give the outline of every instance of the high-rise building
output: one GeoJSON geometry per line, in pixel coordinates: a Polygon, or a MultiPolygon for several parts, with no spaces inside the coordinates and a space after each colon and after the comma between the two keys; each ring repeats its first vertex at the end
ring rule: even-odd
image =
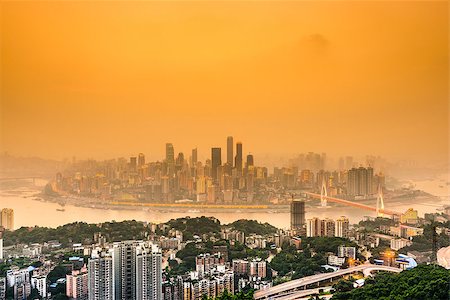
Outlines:
{"type": "Polygon", "coordinates": [[[162,258],[161,253],[156,245],[145,243],[141,243],[137,246],[136,253],[136,297],[133,299],[142,300],[162,300],[162,266],[161,268],[162,258]]]}
{"type": "Polygon", "coordinates": [[[113,260],[109,253],[100,250],[93,250],[92,255],[88,262],[88,282],[89,300],[114,300],[114,291],[113,264],[113,260]]]}
{"type": "Polygon", "coordinates": [[[247,167],[254,166],[254,158],[252,154],[248,154],[247,157],[247,167]]]}
{"type": "Polygon", "coordinates": [[[138,166],[140,167],[144,165],[145,165],[145,155],[143,153],[139,153],[138,156],[138,166]]]}
{"type": "Polygon", "coordinates": [[[308,219],[306,222],[306,233],[307,237],[316,237],[321,235],[321,224],[322,226],[321,220],[315,217],[316,218],[308,219]]]}
{"type": "Polygon", "coordinates": [[[166,161],[169,163],[174,163],[174,158],[175,160],[174,153],[174,148],[172,144],[173,143],[166,143],[166,161]]]}
{"type": "Polygon", "coordinates": [[[291,230],[295,231],[299,231],[302,230],[305,224],[305,202],[300,200],[292,200],[290,208],[291,230]]]}
{"type": "Polygon", "coordinates": [[[321,232],[320,236],[334,237],[335,235],[335,221],[327,218],[328,219],[325,219],[321,220],[321,232]]]}
{"type": "Polygon", "coordinates": [[[373,186],[374,175],[373,172],[373,168],[369,167],[368,168],[360,167],[358,168],[353,168],[348,171],[347,188],[347,194],[351,196],[359,196],[366,197],[374,193],[373,186]]]}
{"type": "Polygon", "coordinates": [[[136,247],[138,243],[137,241],[125,241],[121,242],[117,242],[113,244],[112,256],[113,258],[113,274],[115,290],[114,292],[117,299],[121,299],[130,300],[136,298],[136,260],[136,247]]]}
{"type": "Polygon", "coordinates": [[[130,166],[130,170],[134,172],[137,170],[137,158],[135,157],[130,157],[130,161],[129,166],[130,166]]]}
{"type": "Polygon", "coordinates": [[[4,208],[1,210],[0,219],[0,226],[7,230],[14,230],[14,210],[9,208],[4,208]]]}
{"type": "Polygon", "coordinates": [[[234,147],[233,138],[232,136],[228,136],[227,139],[227,164],[231,167],[233,167],[233,161],[234,157],[233,150],[234,147]]]}
{"type": "Polygon", "coordinates": [[[170,143],[166,143],[166,160],[165,158],[167,165],[167,175],[172,176],[174,176],[173,175],[175,171],[175,161],[174,148],[172,144],[170,143]]]}
{"type": "Polygon", "coordinates": [[[212,148],[211,151],[211,155],[212,167],[211,172],[212,170],[212,177],[215,182],[218,180],[218,167],[222,165],[221,158],[221,148],[212,148]]]}
{"type": "Polygon", "coordinates": [[[88,272],[86,266],[82,266],[84,267],[79,270],[73,270],[71,274],[66,275],[66,296],[74,300],[88,300],[89,290],[88,288],[89,278],[88,272]]]}
{"type": "Polygon", "coordinates": [[[198,152],[197,148],[193,148],[195,149],[192,149],[191,162],[193,168],[197,163],[198,159],[198,152]]]}
{"type": "Polygon", "coordinates": [[[348,237],[349,233],[349,219],[344,216],[342,216],[336,220],[336,224],[335,235],[337,237],[341,237],[345,238],[348,237]]]}
{"type": "Polygon", "coordinates": [[[48,297],[47,296],[47,276],[41,275],[33,275],[31,279],[31,284],[32,288],[36,289],[41,297],[44,298],[48,297]]]}
{"type": "Polygon", "coordinates": [[[237,142],[236,145],[236,150],[235,163],[235,167],[240,178],[241,174],[242,176],[243,162],[243,151],[242,144],[241,142],[237,142]]]}

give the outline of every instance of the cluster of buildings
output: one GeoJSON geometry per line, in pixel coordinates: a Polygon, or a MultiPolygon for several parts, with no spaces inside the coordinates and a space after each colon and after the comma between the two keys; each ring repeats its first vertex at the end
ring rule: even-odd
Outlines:
{"type": "Polygon", "coordinates": [[[332,266],[340,267],[347,261],[354,261],[356,258],[356,251],[357,253],[356,247],[348,247],[342,245],[338,247],[337,251],[337,255],[333,254],[328,255],[328,264],[332,266]]]}
{"type": "Polygon", "coordinates": [[[374,174],[373,167],[342,169],[331,172],[325,170],[326,155],[313,153],[301,154],[299,158],[290,162],[291,166],[281,168],[275,167],[272,174],[264,167],[256,165],[253,154],[244,155],[242,142],[235,143],[233,136],[228,136],[226,142],[226,151],[224,160],[222,148],[218,147],[211,148],[210,156],[204,163],[198,160],[198,148],[193,149],[189,158],[182,152],[176,154],[173,144],[167,143],[165,149],[165,158],[161,161],[147,162],[144,153],[126,159],[122,158],[100,162],[94,161],[74,162],[64,173],[58,173],[55,180],[48,185],[46,191],[51,192],[64,193],[122,201],[136,200],[144,202],[155,202],[162,203],[182,200],[207,204],[260,203],[284,203],[289,201],[289,194],[286,190],[298,189],[318,191],[324,183],[327,187],[329,196],[354,197],[371,197],[376,191],[376,187],[380,185],[384,186],[384,174],[374,174]]]}
{"type": "Polygon", "coordinates": [[[316,217],[306,220],[306,237],[334,237],[349,238],[349,220],[344,216],[342,216],[336,220],[336,221],[328,218],[324,219],[320,219],[316,217]]]}
{"type": "Polygon", "coordinates": [[[162,259],[161,252],[157,246],[147,241],[125,241],[114,243],[109,247],[92,249],[91,257],[88,261],[86,272],[73,273],[67,276],[71,284],[67,285],[67,293],[72,295],[76,292],[87,292],[88,300],[129,299],[162,299],[162,259]],[[87,282],[88,288],[82,286],[78,287],[78,283],[84,284],[87,282]],[[79,278],[84,276],[88,278],[79,278]]]}
{"type": "Polygon", "coordinates": [[[13,298],[18,300],[27,299],[31,295],[32,289],[36,289],[36,290],[40,297],[47,298],[48,294],[48,289],[47,275],[50,270],[50,264],[44,264],[39,267],[30,266],[26,268],[21,268],[14,266],[6,271],[6,277],[0,277],[0,299],[5,299],[7,289],[11,289],[13,292],[13,298]]]}

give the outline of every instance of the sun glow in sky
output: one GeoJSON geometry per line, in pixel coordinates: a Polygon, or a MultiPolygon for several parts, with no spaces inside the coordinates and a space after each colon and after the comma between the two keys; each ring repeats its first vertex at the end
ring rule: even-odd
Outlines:
{"type": "Polygon", "coordinates": [[[196,147],[206,155],[211,146],[224,146],[226,136],[231,135],[244,143],[244,152],[279,154],[312,151],[340,154],[374,154],[421,159],[447,159],[449,133],[448,124],[448,2],[330,1],[222,1],[94,2],[74,1],[18,2],[1,2],[1,149],[17,155],[34,155],[48,158],[79,157],[107,158],[141,152],[160,159],[166,142],[174,142],[176,153],[196,147]]]}

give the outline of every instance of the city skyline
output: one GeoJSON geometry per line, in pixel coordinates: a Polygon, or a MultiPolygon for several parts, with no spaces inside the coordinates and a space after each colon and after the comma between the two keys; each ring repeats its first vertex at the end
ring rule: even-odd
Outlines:
{"type": "Polygon", "coordinates": [[[370,153],[387,157],[448,162],[448,39],[446,2],[412,2],[390,3],[383,2],[339,3],[289,2],[249,3],[237,2],[194,5],[190,2],[174,3],[84,3],[2,2],[2,34],[1,149],[15,155],[62,159],[71,156],[104,158],[129,155],[129,149],[138,149],[152,155],[162,155],[163,149],[155,146],[171,140],[184,152],[194,146],[205,150],[209,144],[222,144],[224,136],[238,136],[252,149],[258,149],[258,155],[269,154],[277,156],[302,151],[325,151],[334,155],[350,152],[359,155],[370,153]]]}

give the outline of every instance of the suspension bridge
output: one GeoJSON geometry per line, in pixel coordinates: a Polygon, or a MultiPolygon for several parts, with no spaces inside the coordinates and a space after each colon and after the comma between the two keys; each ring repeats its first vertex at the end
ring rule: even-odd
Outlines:
{"type": "Polygon", "coordinates": [[[322,207],[327,207],[328,201],[331,202],[338,203],[367,210],[376,212],[377,216],[381,216],[386,215],[395,216],[393,215],[400,216],[402,213],[391,210],[385,208],[384,203],[383,192],[381,186],[378,186],[376,207],[353,201],[338,198],[334,197],[328,196],[327,189],[325,182],[323,180],[321,188],[321,194],[314,193],[308,192],[304,192],[306,195],[311,197],[311,198],[320,200],[322,207]]]}

